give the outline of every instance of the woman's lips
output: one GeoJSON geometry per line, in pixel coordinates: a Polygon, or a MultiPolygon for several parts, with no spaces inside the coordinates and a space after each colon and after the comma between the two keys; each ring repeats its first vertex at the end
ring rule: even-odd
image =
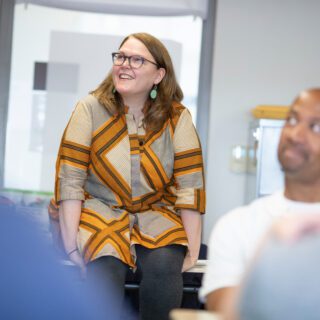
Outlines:
{"type": "Polygon", "coordinates": [[[134,77],[128,74],[122,73],[120,74],[119,75],[120,80],[121,79],[130,80],[134,79],[134,77]]]}

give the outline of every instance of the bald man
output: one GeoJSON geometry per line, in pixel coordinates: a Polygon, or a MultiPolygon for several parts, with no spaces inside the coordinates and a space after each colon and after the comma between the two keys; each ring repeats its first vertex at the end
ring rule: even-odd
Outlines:
{"type": "Polygon", "coordinates": [[[281,134],[278,149],[278,157],[285,175],[285,190],[256,200],[247,206],[237,208],[222,217],[218,222],[212,232],[209,243],[209,262],[200,293],[200,297],[206,304],[208,310],[221,311],[228,309],[248,263],[252,258],[262,238],[273,222],[280,217],[300,215],[320,214],[320,89],[311,89],[301,93],[293,102],[281,134]]]}

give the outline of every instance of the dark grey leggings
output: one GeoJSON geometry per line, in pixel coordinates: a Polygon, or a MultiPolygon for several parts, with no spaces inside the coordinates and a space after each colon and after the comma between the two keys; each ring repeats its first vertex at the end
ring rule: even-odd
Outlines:
{"type": "MultiPolygon", "coordinates": [[[[171,309],[180,307],[182,299],[183,283],[181,271],[186,250],[185,246],[179,245],[173,245],[162,247],[155,249],[149,249],[138,245],[136,246],[137,262],[137,266],[142,276],[139,292],[139,312],[141,320],[166,320],[171,309]]],[[[112,296],[118,301],[123,301],[125,279],[128,268],[128,266],[118,259],[110,256],[100,258],[88,264],[88,280],[93,279],[99,287],[98,290],[109,290],[111,282],[114,288],[112,296]]]]}

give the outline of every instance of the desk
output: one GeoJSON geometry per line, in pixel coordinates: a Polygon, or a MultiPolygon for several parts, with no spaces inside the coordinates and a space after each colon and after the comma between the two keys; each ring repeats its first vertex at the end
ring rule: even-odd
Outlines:
{"type": "Polygon", "coordinates": [[[185,272],[196,273],[204,273],[206,269],[207,264],[207,260],[199,260],[201,259],[197,260],[197,262],[195,266],[185,272]]]}
{"type": "MultiPolygon", "coordinates": [[[[199,288],[201,284],[202,276],[205,271],[207,263],[207,260],[198,260],[195,266],[183,273],[183,283],[184,281],[183,292],[186,293],[198,293],[199,288]]],[[[139,285],[140,279],[137,275],[131,272],[128,272],[125,287],[126,290],[135,290],[139,289],[139,285]]],[[[66,266],[75,267],[74,263],[69,260],[61,260],[61,263],[66,266]]]]}
{"type": "Polygon", "coordinates": [[[210,312],[202,310],[195,310],[179,309],[175,309],[170,312],[170,320],[223,320],[222,316],[217,313],[210,312]]]}
{"type": "MultiPolygon", "coordinates": [[[[197,293],[201,283],[202,275],[205,271],[207,263],[207,260],[198,260],[195,266],[183,273],[184,285],[183,291],[185,292],[192,293],[197,293]],[[199,276],[196,276],[192,277],[192,274],[199,274],[199,276]],[[197,277],[198,279],[195,278],[197,277]]],[[[127,280],[125,286],[126,290],[135,290],[139,288],[139,285],[140,279],[134,274],[130,275],[127,275],[127,280]]],[[[63,260],[61,261],[63,265],[68,266],[75,267],[74,263],[69,260],[63,260]]]]}
{"type": "MultiPolygon", "coordinates": [[[[205,271],[207,263],[207,260],[198,260],[195,266],[182,274],[183,278],[183,295],[182,308],[200,309],[204,307],[198,299],[198,292],[201,285],[202,276],[205,271]]],[[[140,279],[139,275],[133,273],[129,271],[126,276],[125,289],[126,298],[128,299],[133,306],[133,308],[137,310],[138,306],[138,294],[140,279]]],[[[71,261],[67,260],[61,260],[62,264],[66,266],[72,267],[73,270],[75,266],[71,261]]]]}
{"type": "MultiPolygon", "coordinates": [[[[207,260],[198,260],[195,266],[185,272],[189,273],[204,273],[207,265],[207,260]]],[[[64,260],[64,259],[60,261],[63,265],[70,266],[75,266],[74,263],[69,260],[64,260]]]]}

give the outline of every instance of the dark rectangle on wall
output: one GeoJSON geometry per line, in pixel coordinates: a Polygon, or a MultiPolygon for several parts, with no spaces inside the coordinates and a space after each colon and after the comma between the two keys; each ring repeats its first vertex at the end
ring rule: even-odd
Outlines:
{"type": "Polygon", "coordinates": [[[45,62],[35,62],[34,67],[34,73],[33,90],[46,90],[47,74],[47,63],[45,62]]]}

